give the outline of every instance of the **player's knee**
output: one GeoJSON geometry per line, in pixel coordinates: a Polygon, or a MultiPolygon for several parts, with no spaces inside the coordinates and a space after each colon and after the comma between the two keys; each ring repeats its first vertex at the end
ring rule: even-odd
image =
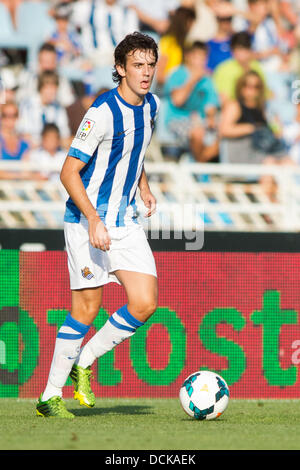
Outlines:
{"type": "Polygon", "coordinates": [[[145,321],[153,315],[157,308],[157,304],[156,300],[152,299],[146,300],[144,299],[134,304],[132,307],[133,314],[138,318],[142,319],[142,321],[145,321]]]}
{"type": "Polygon", "coordinates": [[[86,302],[82,307],[80,314],[84,320],[83,323],[87,324],[91,324],[99,313],[100,306],[99,306],[98,302],[86,302]]]}
{"type": "Polygon", "coordinates": [[[145,307],[145,311],[148,317],[148,318],[154,314],[157,308],[157,302],[155,301],[149,301],[145,307]]]}

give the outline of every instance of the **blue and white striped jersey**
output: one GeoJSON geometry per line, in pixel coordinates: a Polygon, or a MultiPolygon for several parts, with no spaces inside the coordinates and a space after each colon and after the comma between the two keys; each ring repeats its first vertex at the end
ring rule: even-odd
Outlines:
{"type": "MultiPolygon", "coordinates": [[[[134,106],[127,103],[119,94],[116,87],[98,97],[87,112],[71,145],[68,155],[77,158],[86,163],[85,167],[81,170],[80,175],[88,196],[106,226],[124,226],[135,221],[136,213],[135,195],[143,168],[145,152],[150,142],[159,106],[159,98],[149,92],[145,97],[142,105],[134,106]]],[[[78,223],[82,215],[70,197],[66,204],[65,221],[78,223]]]]}

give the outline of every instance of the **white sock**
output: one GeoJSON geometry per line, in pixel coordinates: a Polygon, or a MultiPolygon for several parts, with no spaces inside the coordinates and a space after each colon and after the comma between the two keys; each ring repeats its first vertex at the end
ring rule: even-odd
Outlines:
{"type": "Polygon", "coordinates": [[[80,352],[80,347],[85,335],[89,331],[89,326],[81,323],[76,320],[69,314],[59,331],[57,337],[47,385],[42,396],[42,401],[45,401],[56,395],[62,396],[62,387],[64,386],[73,365],[80,352]]]}
{"type": "Polygon", "coordinates": [[[86,344],[82,349],[76,361],[78,365],[84,368],[92,365],[96,358],[100,357],[131,336],[135,333],[136,329],[144,324],[132,316],[129,312],[126,305],[125,305],[114,313],[107,321],[104,325],[86,344]]]}

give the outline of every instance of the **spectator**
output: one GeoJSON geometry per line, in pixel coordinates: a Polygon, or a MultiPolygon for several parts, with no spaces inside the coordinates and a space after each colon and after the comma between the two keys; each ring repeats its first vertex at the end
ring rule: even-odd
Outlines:
{"type": "Polygon", "coordinates": [[[86,94],[84,91],[84,87],[83,87],[78,98],[73,104],[66,109],[68,115],[69,125],[72,137],[73,135],[74,137],[86,112],[92,104],[96,97],[105,92],[109,90],[108,88],[101,88],[97,94],[86,94]]]}
{"type": "Polygon", "coordinates": [[[251,20],[252,16],[249,10],[247,0],[205,0],[214,14],[215,18],[222,17],[232,17],[232,28],[234,32],[238,32],[243,31],[247,29],[248,25],[245,25],[245,20],[251,20]]]}
{"type": "Polygon", "coordinates": [[[211,6],[211,0],[182,0],[180,5],[187,7],[195,9],[196,16],[195,20],[187,37],[187,41],[190,43],[197,41],[201,41],[206,42],[214,37],[217,31],[216,15],[211,6]]]}
{"type": "Polygon", "coordinates": [[[167,101],[165,116],[167,126],[180,143],[181,147],[189,147],[196,161],[213,161],[218,156],[218,142],[216,128],[216,116],[218,105],[218,98],[211,79],[206,72],[207,51],[204,43],[197,41],[192,45],[186,48],[184,54],[184,63],[174,71],[168,79],[165,86],[165,93],[167,101]]]}
{"type": "Polygon", "coordinates": [[[0,65],[0,103],[5,103],[11,101],[16,102],[17,84],[18,86],[16,75],[12,67],[2,67],[2,69],[0,65]]]}
{"type": "Polygon", "coordinates": [[[282,32],[281,30],[281,35],[288,45],[290,49],[290,70],[299,76],[300,72],[299,50],[300,44],[300,4],[298,0],[279,0],[279,13],[282,21],[285,26],[285,30],[282,32]]]}
{"type": "Polygon", "coordinates": [[[271,10],[269,0],[248,0],[249,8],[253,16],[253,20],[250,22],[249,31],[253,36],[252,41],[252,47],[255,53],[256,58],[260,61],[265,72],[272,72],[279,71],[282,66],[282,58],[283,52],[279,46],[282,46],[279,35],[276,23],[271,14],[271,10]]]}
{"type": "Polygon", "coordinates": [[[265,86],[263,81],[258,73],[254,71],[248,71],[238,80],[236,88],[236,100],[227,102],[222,111],[220,122],[220,136],[230,140],[230,151],[226,153],[225,160],[229,163],[286,163],[289,161],[286,157],[287,153],[283,141],[272,132],[271,127],[266,117],[265,86]]]}
{"type": "Polygon", "coordinates": [[[56,24],[56,29],[48,41],[50,43],[54,45],[57,55],[57,60],[58,66],[69,65],[77,59],[78,59],[81,52],[80,38],[76,31],[72,30],[69,20],[72,13],[71,4],[64,2],[57,5],[53,10],[53,14],[56,24]]]}
{"type": "Polygon", "coordinates": [[[39,147],[30,153],[30,160],[35,163],[41,167],[45,166],[47,169],[47,164],[49,167],[53,163],[57,163],[57,170],[46,170],[39,173],[39,178],[50,180],[56,182],[59,180],[59,176],[60,170],[62,166],[66,156],[66,151],[62,149],[59,129],[56,124],[52,123],[45,125],[42,131],[41,136],[41,143],[39,147]]]}
{"type": "Polygon", "coordinates": [[[56,50],[53,44],[45,43],[40,47],[38,58],[37,71],[28,70],[24,70],[20,73],[18,82],[19,88],[17,95],[18,102],[31,95],[34,95],[37,91],[39,75],[45,72],[53,72],[58,74],[59,80],[57,99],[61,106],[68,106],[75,101],[74,91],[68,79],[59,74],[57,56],[56,50]]]}
{"type": "Polygon", "coordinates": [[[214,72],[213,77],[215,85],[220,97],[222,104],[226,103],[226,101],[235,99],[236,97],[235,92],[238,79],[248,70],[253,70],[257,72],[265,83],[265,77],[263,71],[259,62],[254,59],[254,54],[251,47],[251,35],[247,32],[240,32],[234,34],[231,39],[230,46],[232,54],[232,58],[228,59],[217,66],[214,72]]]}
{"type": "Polygon", "coordinates": [[[16,22],[17,10],[19,6],[24,0],[0,0],[0,2],[4,4],[7,8],[11,16],[12,22],[15,28],[16,26],[16,22]]]}
{"type": "Polygon", "coordinates": [[[163,85],[167,77],[171,71],[182,63],[183,51],[187,35],[191,28],[196,17],[194,9],[183,7],[179,7],[171,17],[170,25],[166,34],[161,37],[159,44],[160,55],[157,66],[156,80],[158,85],[163,85]]]}
{"type": "MultiPolygon", "coordinates": [[[[220,137],[224,139],[222,145],[222,161],[227,163],[250,164],[264,164],[268,165],[281,164],[291,164],[292,160],[288,156],[286,147],[282,139],[273,132],[266,116],[265,96],[264,83],[259,74],[253,71],[248,71],[237,81],[236,93],[237,99],[231,102],[227,102],[222,111],[220,123],[220,137]]],[[[267,196],[274,200],[275,183],[273,177],[269,175],[265,175],[260,178],[260,182],[267,196]]]]}
{"type": "MultiPolygon", "coordinates": [[[[17,103],[10,101],[2,105],[1,110],[0,146],[0,160],[6,160],[15,161],[28,160],[29,156],[29,144],[20,134],[17,129],[17,123],[19,115],[17,103]]],[[[26,177],[25,172],[4,171],[6,170],[0,172],[0,179],[22,179],[26,177]]]]}
{"type": "Polygon", "coordinates": [[[92,63],[96,67],[113,65],[113,54],[115,46],[128,34],[138,30],[138,19],[135,12],[131,9],[121,4],[116,0],[92,0],[89,2],[81,0],[74,4],[74,8],[72,18],[73,23],[81,30],[82,45],[84,54],[92,63]]]}
{"type": "Polygon", "coordinates": [[[296,106],[296,114],[293,120],[288,123],[284,123],[282,126],[282,136],[287,144],[289,149],[289,154],[294,163],[298,165],[300,164],[300,100],[296,106]]]}
{"type": "Polygon", "coordinates": [[[28,158],[29,143],[21,137],[17,130],[17,125],[19,114],[18,108],[17,104],[11,101],[9,101],[2,105],[1,112],[1,122],[0,145],[0,154],[2,160],[19,160],[28,158]]]}
{"type": "Polygon", "coordinates": [[[230,47],[230,43],[232,35],[232,16],[216,16],[217,24],[217,30],[216,34],[212,39],[207,42],[208,50],[208,58],[207,67],[212,73],[218,65],[226,60],[231,58],[232,56],[230,47]]]}
{"type": "Polygon", "coordinates": [[[69,145],[70,132],[69,130],[67,114],[65,108],[58,103],[57,98],[59,79],[56,73],[48,71],[41,74],[38,79],[38,93],[22,101],[20,105],[20,120],[19,124],[21,131],[31,139],[34,146],[40,145],[40,138],[42,130],[45,124],[50,123],[55,123],[59,128],[63,141],[63,145],[67,148],[69,145]]]}
{"type": "Polygon", "coordinates": [[[248,0],[249,7],[253,18],[256,18],[250,22],[249,30],[252,34],[252,47],[256,58],[260,63],[264,72],[267,85],[272,93],[272,101],[271,105],[275,113],[288,116],[291,112],[290,93],[291,83],[293,80],[293,75],[290,70],[290,51],[286,42],[282,40],[280,30],[280,20],[278,16],[277,6],[270,0],[248,0]]]}
{"type": "Polygon", "coordinates": [[[153,0],[150,2],[147,0],[128,0],[128,6],[133,9],[136,13],[139,20],[139,31],[147,33],[155,33],[159,36],[165,34],[170,24],[169,17],[172,12],[181,5],[179,0],[153,0]]]}
{"type": "MultiPolygon", "coordinates": [[[[51,16],[55,16],[54,15],[55,8],[63,2],[63,3],[68,4],[73,8],[74,3],[78,0],[50,0],[50,8],[49,13],[51,16]]],[[[87,0],[89,1],[91,0],[87,0]]]]}
{"type": "Polygon", "coordinates": [[[299,0],[279,0],[279,10],[283,18],[287,22],[289,27],[288,29],[293,32],[298,43],[300,42],[300,5],[299,0]]]}

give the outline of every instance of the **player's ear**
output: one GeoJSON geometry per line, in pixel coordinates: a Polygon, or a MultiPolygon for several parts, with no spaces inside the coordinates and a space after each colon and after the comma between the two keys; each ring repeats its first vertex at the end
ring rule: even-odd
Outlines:
{"type": "Polygon", "coordinates": [[[119,64],[117,66],[117,63],[115,67],[119,75],[123,78],[125,77],[126,73],[124,66],[123,66],[119,64]]]}

